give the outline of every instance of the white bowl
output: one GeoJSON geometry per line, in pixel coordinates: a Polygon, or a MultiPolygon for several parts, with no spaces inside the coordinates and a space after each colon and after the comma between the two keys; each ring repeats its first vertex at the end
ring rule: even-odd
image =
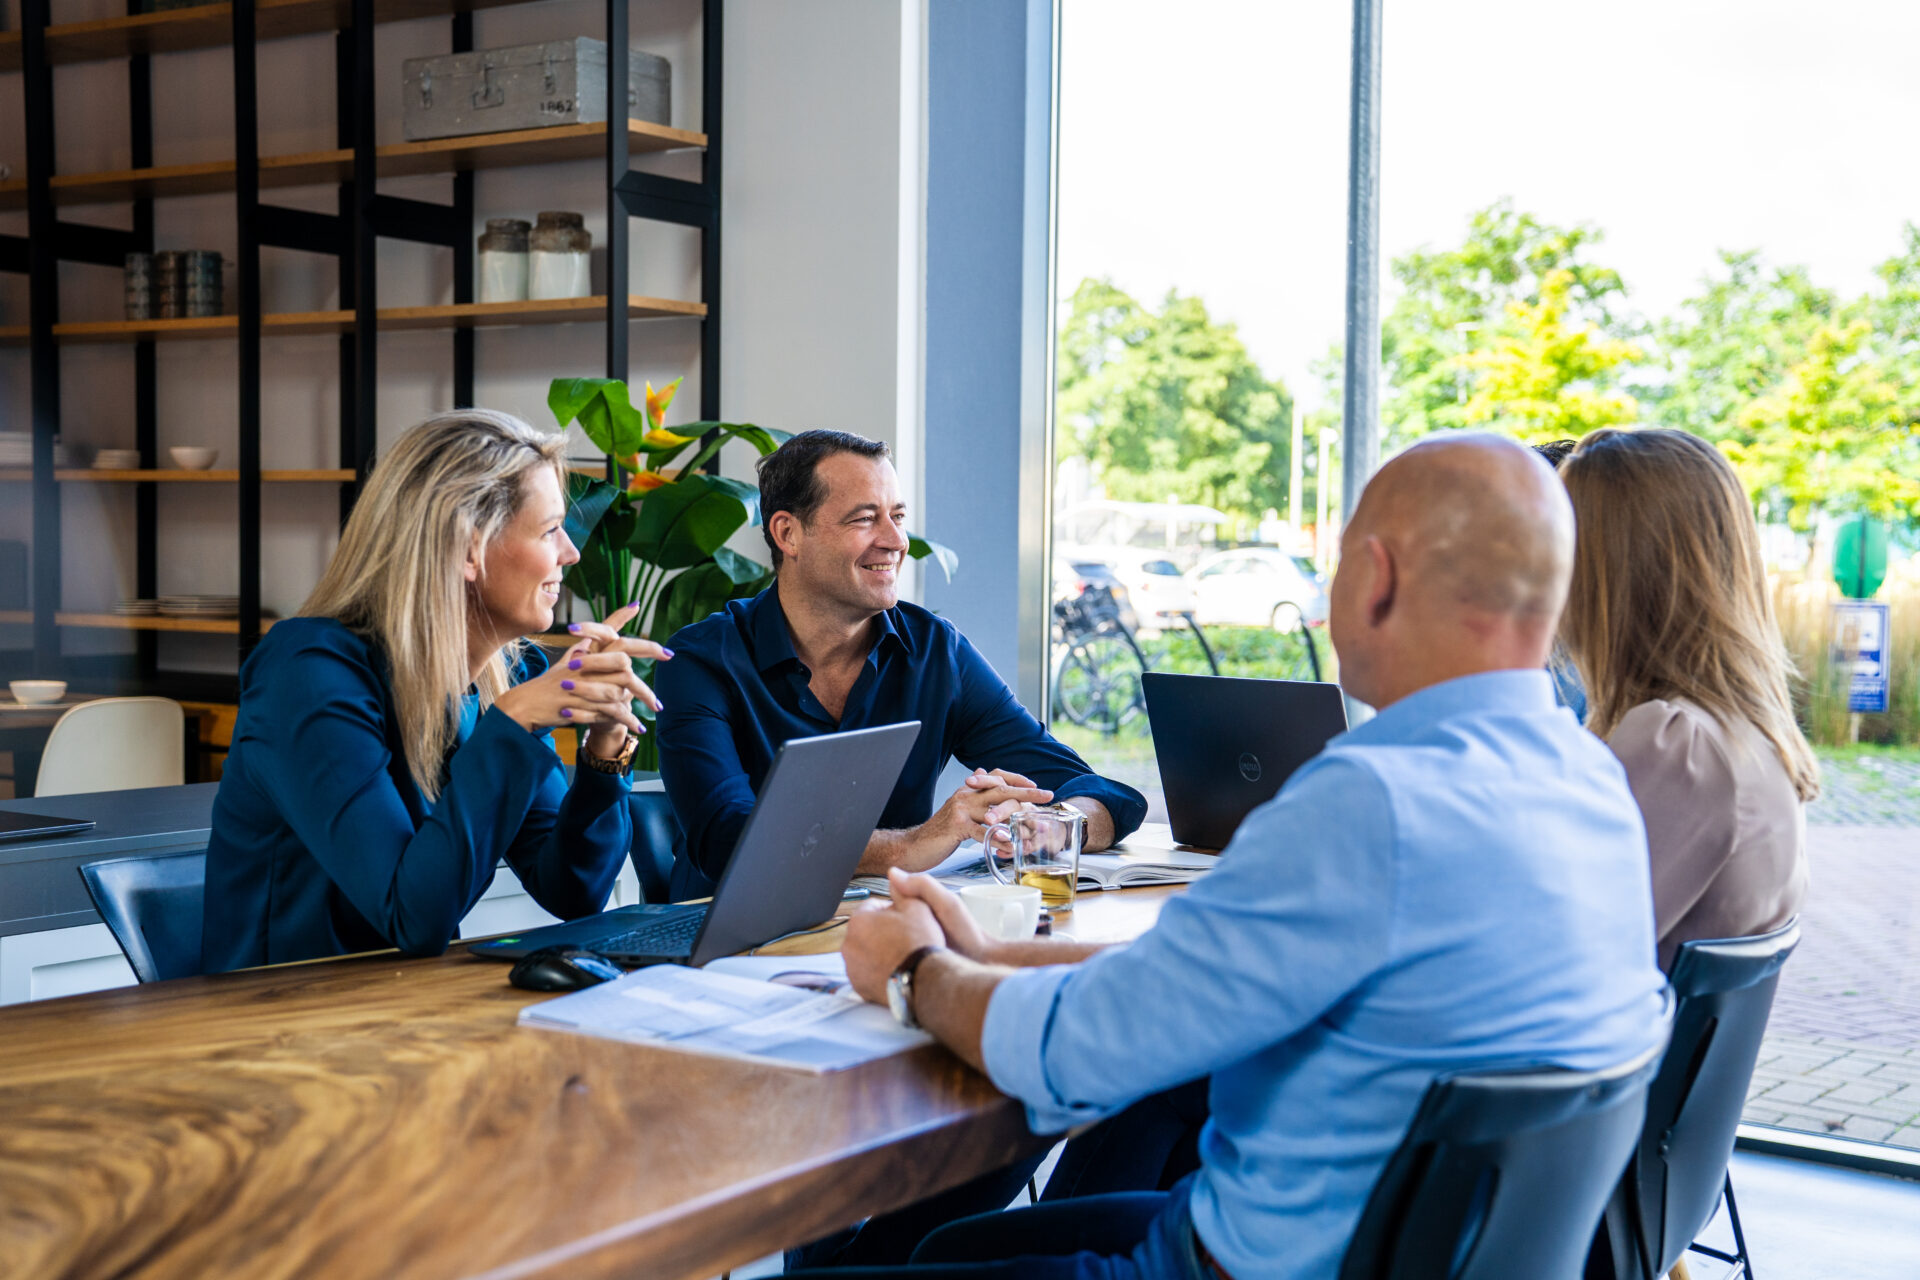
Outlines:
{"type": "Polygon", "coordinates": [[[219,456],[217,449],[207,447],[179,446],[169,448],[169,454],[176,465],[184,469],[199,470],[211,468],[219,456]]]}
{"type": "Polygon", "coordinates": [[[46,680],[14,680],[9,683],[9,688],[17,702],[27,705],[49,704],[59,701],[65,694],[68,685],[64,681],[46,680]]]}

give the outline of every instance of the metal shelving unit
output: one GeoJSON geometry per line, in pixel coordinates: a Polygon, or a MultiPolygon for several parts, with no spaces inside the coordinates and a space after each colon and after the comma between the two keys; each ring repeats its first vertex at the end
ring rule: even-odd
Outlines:
{"type": "MultiPolygon", "coordinates": [[[[137,633],[136,676],[120,686],[187,697],[237,696],[237,678],[171,674],[158,668],[157,632],[182,629],[234,635],[242,660],[264,630],[260,602],[262,485],[289,481],[338,484],[344,522],[374,460],[379,333],[404,329],[441,329],[451,334],[455,405],[473,404],[475,327],[600,321],[605,327],[607,376],[627,377],[633,320],[688,317],[702,323],[699,410],[704,419],[718,418],[722,0],[702,0],[702,129],[699,133],[632,120],[625,128],[583,125],[417,143],[376,145],[374,32],[381,22],[450,16],[453,52],[473,48],[472,10],[531,0],[244,0],[145,14],[130,0],[126,18],[53,25],[49,0],[23,0],[22,30],[0,34],[0,70],[23,70],[27,142],[25,175],[0,186],[0,209],[26,209],[29,236],[0,236],[0,269],[29,276],[29,324],[0,327],[0,344],[30,347],[33,453],[31,471],[0,471],[0,485],[32,486],[32,608],[0,615],[0,625],[31,620],[33,669],[78,675],[59,645],[62,627],[122,627],[137,633]],[[85,481],[129,483],[135,489],[135,581],[140,596],[157,595],[158,483],[194,481],[237,485],[238,621],[177,627],[61,608],[60,487],[85,481]],[[518,304],[474,303],[474,175],[477,170],[603,157],[608,208],[608,297],[518,304]],[[128,252],[153,252],[154,199],[229,191],[233,194],[238,243],[234,314],[205,320],[61,321],[57,272],[64,261],[120,269],[128,252]],[[157,341],[231,337],[237,348],[238,467],[227,472],[164,471],[157,456],[157,341]],[[269,337],[301,333],[339,334],[338,467],[326,470],[267,472],[261,467],[261,343],[269,337]],[[53,440],[60,430],[60,349],[77,341],[132,344],[138,470],[91,474],[54,468],[53,440]],[[150,54],[225,46],[232,50],[235,129],[233,160],[155,167],[150,54]],[[258,123],[258,42],[335,31],[336,148],[294,156],[261,156],[258,123]],[[91,174],[54,174],[54,78],[57,65],[114,59],[127,59],[132,162],[126,170],[91,174]],[[690,226],[703,233],[699,300],[624,297],[632,217],[690,226]],[[381,308],[375,249],[381,237],[451,249],[454,257],[452,305],[381,308]],[[341,311],[267,314],[261,298],[260,254],[269,246],[332,256],[338,263],[341,311]],[[454,199],[445,205],[380,194],[377,178],[451,173],[454,199]],[[632,155],[676,149],[700,149],[703,176],[692,182],[635,170],[632,155]],[[276,187],[338,183],[337,213],[327,215],[271,204],[261,194],[276,187]],[[60,219],[62,206],[130,200],[133,229],[121,232],[60,219]]],[[[608,121],[627,120],[628,13],[626,0],[606,0],[608,121]]]]}

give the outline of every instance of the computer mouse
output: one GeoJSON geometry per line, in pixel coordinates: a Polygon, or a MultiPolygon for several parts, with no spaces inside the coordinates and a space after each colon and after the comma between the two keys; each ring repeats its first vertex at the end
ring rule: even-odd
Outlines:
{"type": "Polygon", "coordinates": [[[540,992],[557,992],[579,990],[620,976],[623,971],[610,960],[594,951],[570,946],[553,946],[531,952],[513,965],[508,975],[511,985],[522,989],[540,992]]]}

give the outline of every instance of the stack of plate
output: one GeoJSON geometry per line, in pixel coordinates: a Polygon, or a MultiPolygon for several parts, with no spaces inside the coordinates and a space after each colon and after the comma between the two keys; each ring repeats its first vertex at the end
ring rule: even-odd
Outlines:
{"type": "Polygon", "coordinates": [[[26,467],[32,465],[32,437],[31,432],[7,431],[0,433],[0,466],[11,467],[26,467]]]}
{"type": "Polygon", "coordinates": [[[131,470],[141,468],[141,455],[138,449],[101,449],[95,455],[92,465],[95,469],[131,470]]]}
{"type": "Polygon", "coordinates": [[[189,595],[165,595],[159,598],[158,609],[161,616],[188,618],[220,618],[227,619],[238,617],[239,597],[230,595],[189,595]]]}
{"type": "Polygon", "coordinates": [[[160,613],[160,603],[157,599],[123,598],[112,608],[115,615],[133,617],[155,616],[160,613]]]}

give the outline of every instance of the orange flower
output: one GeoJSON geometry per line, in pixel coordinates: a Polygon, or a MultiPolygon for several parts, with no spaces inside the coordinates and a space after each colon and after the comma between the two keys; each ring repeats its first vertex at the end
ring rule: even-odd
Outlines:
{"type": "Polygon", "coordinates": [[[631,495],[644,494],[665,485],[673,483],[673,479],[658,471],[635,471],[629,478],[625,492],[631,495]]]}
{"type": "Polygon", "coordinates": [[[655,428],[662,427],[665,410],[670,406],[683,379],[678,378],[656,392],[650,381],[645,384],[645,413],[648,420],[655,428]]]}
{"type": "Polygon", "coordinates": [[[643,436],[643,446],[652,450],[663,450],[680,446],[688,443],[694,438],[681,435],[663,428],[656,428],[643,436]]]}
{"type": "Polygon", "coordinates": [[[623,458],[617,456],[615,460],[620,467],[630,472],[637,472],[643,470],[643,465],[640,454],[636,453],[623,458]]]}

